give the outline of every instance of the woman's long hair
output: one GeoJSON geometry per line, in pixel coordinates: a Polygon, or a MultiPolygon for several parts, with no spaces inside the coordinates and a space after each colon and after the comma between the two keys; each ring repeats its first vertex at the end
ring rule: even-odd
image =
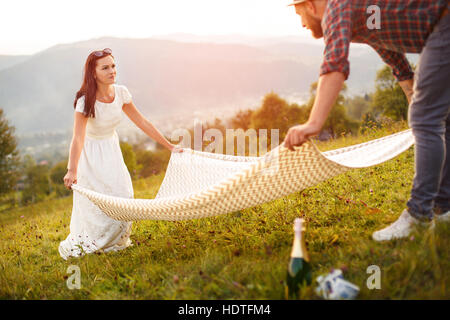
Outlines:
{"type": "Polygon", "coordinates": [[[76,97],[74,103],[74,108],[76,108],[76,105],[79,98],[83,96],[85,97],[84,112],[85,117],[95,117],[95,108],[94,108],[96,100],[97,83],[95,77],[95,72],[97,60],[105,57],[110,55],[114,58],[111,54],[104,53],[104,54],[100,56],[96,56],[94,52],[90,53],[86,61],[84,69],[84,73],[83,82],[80,90],[76,93],[76,97]]]}

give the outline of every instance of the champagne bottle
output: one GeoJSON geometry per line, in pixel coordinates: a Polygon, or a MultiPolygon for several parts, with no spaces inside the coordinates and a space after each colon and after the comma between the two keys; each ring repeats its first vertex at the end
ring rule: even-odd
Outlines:
{"type": "Polygon", "coordinates": [[[298,295],[300,286],[305,283],[309,285],[312,279],[311,268],[309,261],[308,253],[307,253],[303,234],[305,230],[304,223],[304,219],[297,218],[294,222],[294,239],[292,251],[287,273],[288,296],[292,297],[296,297],[298,295]]]}

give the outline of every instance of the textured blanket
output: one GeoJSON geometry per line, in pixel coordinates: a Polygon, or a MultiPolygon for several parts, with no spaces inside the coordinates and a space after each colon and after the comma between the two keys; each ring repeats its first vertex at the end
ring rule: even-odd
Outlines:
{"type": "Polygon", "coordinates": [[[382,163],[395,157],[409,148],[414,144],[414,138],[410,129],[383,138],[348,147],[321,153],[311,140],[292,151],[280,146],[261,157],[243,157],[201,152],[186,149],[181,153],[172,153],[163,183],[155,199],[130,199],[101,194],[74,184],[71,189],[87,197],[107,215],[117,220],[129,221],[144,220],[184,220],[215,216],[251,207],[303,190],[351,169],[373,166],[382,163]]]}

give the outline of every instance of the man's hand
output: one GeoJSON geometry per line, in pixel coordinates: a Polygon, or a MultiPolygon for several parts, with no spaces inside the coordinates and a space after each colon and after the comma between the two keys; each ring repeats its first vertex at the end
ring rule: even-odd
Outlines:
{"type": "Polygon", "coordinates": [[[294,126],[289,129],[284,141],[284,146],[294,152],[294,146],[300,146],[304,143],[311,137],[316,135],[320,133],[321,127],[308,122],[301,125],[294,126]]]}
{"type": "Polygon", "coordinates": [[[413,92],[414,94],[413,86],[414,88],[414,80],[412,79],[408,79],[410,80],[399,81],[399,84],[403,90],[407,98],[409,104],[411,103],[413,92]]]}
{"type": "Polygon", "coordinates": [[[284,142],[285,147],[289,148],[290,150],[294,151],[294,146],[299,146],[306,142],[308,138],[319,134],[337,98],[345,80],[345,75],[340,72],[332,72],[321,76],[320,77],[318,83],[316,98],[308,120],[305,124],[300,125],[293,127],[289,130],[284,142]]]}

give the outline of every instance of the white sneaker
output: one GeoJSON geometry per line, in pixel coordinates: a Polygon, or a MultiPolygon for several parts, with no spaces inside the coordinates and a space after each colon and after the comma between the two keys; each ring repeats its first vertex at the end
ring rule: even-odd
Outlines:
{"type": "Polygon", "coordinates": [[[434,227],[434,222],[422,222],[410,215],[406,208],[397,220],[389,226],[381,230],[377,231],[373,233],[372,238],[376,241],[384,241],[403,238],[409,236],[416,226],[427,226],[434,227]]]}
{"type": "Polygon", "coordinates": [[[437,222],[450,222],[450,211],[447,211],[447,212],[440,214],[436,214],[435,212],[435,217],[437,222]]]}

